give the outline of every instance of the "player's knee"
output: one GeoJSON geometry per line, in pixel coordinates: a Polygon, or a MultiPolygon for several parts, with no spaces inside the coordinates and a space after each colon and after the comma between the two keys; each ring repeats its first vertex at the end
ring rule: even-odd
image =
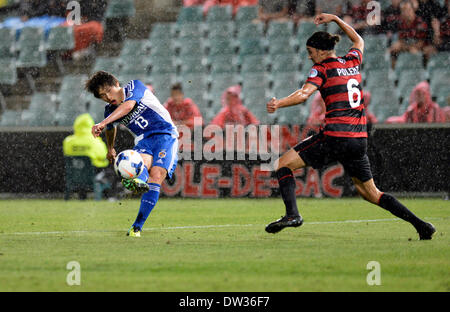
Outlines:
{"type": "Polygon", "coordinates": [[[156,167],[152,167],[150,173],[150,182],[153,182],[161,184],[164,180],[167,174],[165,169],[164,168],[156,167]]]}

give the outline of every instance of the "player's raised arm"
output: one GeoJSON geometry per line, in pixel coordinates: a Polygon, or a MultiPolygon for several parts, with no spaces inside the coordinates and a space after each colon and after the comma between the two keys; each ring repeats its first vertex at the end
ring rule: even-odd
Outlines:
{"type": "Polygon", "coordinates": [[[338,16],[330,14],[323,13],[318,15],[317,15],[314,20],[315,24],[319,25],[324,23],[335,22],[344,32],[350,39],[353,43],[353,47],[359,49],[363,54],[364,46],[364,41],[362,37],[349,25],[342,20],[338,16]]]}
{"type": "Polygon", "coordinates": [[[305,83],[302,88],[294,92],[290,95],[284,98],[280,99],[272,98],[267,104],[267,111],[270,113],[274,113],[278,108],[291,106],[303,103],[317,90],[317,86],[310,83],[305,83]]]}
{"type": "Polygon", "coordinates": [[[92,131],[92,133],[94,137],[98,137],[106,126],[107,125],[123,117],[127,114],[132,110],[136,103],[136,101],[132,100],[123,103],[118,106],[118,108],[113,111],[110,115],[101,122],[93,126],[92,131]]]}

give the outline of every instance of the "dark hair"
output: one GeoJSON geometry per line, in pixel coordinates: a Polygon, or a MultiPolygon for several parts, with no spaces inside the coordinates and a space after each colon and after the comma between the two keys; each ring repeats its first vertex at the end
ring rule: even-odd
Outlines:
{"type": "Polygon", "coordinates": [[[172,85],[171,90],[172,91],[178,90],[178,91],[182,92],[183,90],[182,91],[182,87],[181,83],[176,83],[172,85]]]}
{"type": "Polygon", "coordinates": [[[307,40],[306,45],[320,50],[334,50],[335,45],[340,41],[340,36],[338,35],[334,35],[324,31],[318,31],[320,32],[316,32],[307,40]]]}
{"type": "Polygon", "coordinates": [[[85,83],[85,90],[86,90],[91,93],[97,98],[99,98],[99,89],[102,87],[109,86],[113,86],[117,85],[118,81],[116,77],[109,73],[104,71],[98,71],[92,75],[85,83]]]}

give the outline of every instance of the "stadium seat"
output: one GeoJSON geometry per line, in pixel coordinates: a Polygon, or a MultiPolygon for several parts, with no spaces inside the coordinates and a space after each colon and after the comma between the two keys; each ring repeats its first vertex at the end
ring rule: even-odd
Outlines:
{"type": "Polygon", "coordinates": [[[255,39],[251,39],[241,40],[239,43],[239,47],[238,64],[240,64],[243,58],[244,58],[248,55],[264,55],[264,49],[262,41],[258,38],[253,38],[255,39]]]}
{"type": "Polygon", "coordinates": [[[83,92],[84,88],[84,84],[88,77],[87,75],[65,75],[63,78],[58,94],[58,99],[61,99],[72,95],[76,96],[80,96],[83,92]]]}
{"type": "Polygon", "coordinates": [[[42,93],[34,93],[30,103],[29,108],[22,111],[21,119],[24,126],[54,126],[54,117],[56,109],[56,99],[55,95],[42,93]]]}
{"type": "Polygon", "coordinates": [[[176,45],[179,49],[179,56],[181,57],[186,56],[191,57],[195,55],[196,56],[200,56],[204,55],[205,47],[204,49],[203,40],[200,38],[188,38],[184,37],[186,38],[180,38],[176,41],[176,45]]]}
{"type": "Polygon", "coordinates": [[[390,69],[390,61],[385,52],[374,52],[366,50],[367,51],[363,56],[363,61],[362,66],[366,74],[373,70],[386,70],[386,71],[390,69]]]}
{"type": "Polygon", "coordinates": [[[422,53],[412,54],[414,53],[405,52],[404,53],[400,53],[397,59],[395,67],[395,73],[397,80],[401,75],[401,71],[405,70],[406,69],[410,70],[411,69],[423,69],[423,57],[422,53]]]}
{"type": "Polygon", "coordinates": [[[11,28],[0,28],[0,59],[7,58],[5,59],[10,59],[15,57],[15,49],[16,44],[15,37],[15,30],[11,28]]]}
{"type": "Polygon", "coordinates": [[[414,87],[420,82],[425,80],[425,70],[411,69],[413,70],[403,70],[398,80],[397,88],[396,89],[398,98],[402,100],[401,103],[405,100],[409,101],[410,94],[414,87]]]}
{"type": "Polygon", "coordinates": [[[163,41],[159,41],[158,44],[152,44],[151,46],[150,55],[151,57],[158,56],[162,56],[166,57],[175,55],[175,49],[172,40],[165,40],[163,41]]]}
{"type": "Polygon", "coordinates": [[[73,125],[73,123],[77,116],[86,112],[87,111],[86,106],[87,102],[85,100],[85,94],[82,96],[78,96],[74,94],[71,94],[63,98],[60,98],[60,104],[54,116],[54,120],[57,126],[66,126],[68,127],[73,125]]]}
{"type": "Polygon", "coordinates": [[[376,116],[379,122],[384,122],[387,118],[391,116],[395,116],[399,114],[399,104],[395,89],[393,88],[380,88],[370,89],[371,95],[371,102],[370,106],[371,110],[376,116]]]}
{"type": "Polygon", "coordinates": [[[271,72],[273,73],[284,72],[294,71],[298,71],[300,63],[300,58],[298,54],[277,54],[279,55],[274,55],[270,57],[271,59],[271,72]]]}
{"type": "Polygon", "coordinates": [[[94,97],[94,96],[90,94],[85,96],[87,97],[86,104],[87,112],[91,115],[94,120],[95,123],[101,122],[104,118],[104,111],[105,103],[101,100],[94,97]]]}
{"type": "Polygon", "coordinates": [[[17,78],[16,61],[13,59],[7,59],[3,58],[2,60],[0,57],[0,85],[12,85],[16,84],[17,80],[18,76],[17,78]]]}
{"type": "Polygon", "coordinates": [[[270,38],[267,40],[268,52],[271,58],[272,56],[279,54],[296,54],[295,50],[295,46],[293,44],[291,37],[285,37],[279,36],[281,37],[274,37],[270,38]]]}
{"type": "Polygon", "coordinates": [[[294,23],[291,21],[281,22],[275,21],[271,21],[268,26],[266,38],[270,39],[282,37],[290,38],[293,37],[294,27],[294,23]]]}
{"type": "Polygon", "coordinates": [[[258,7],[256,6],[240,6],[236,14],[235,18],[235,22],[237,26],[237,28],[241,28],[244,25],[250,23],[254,20],[258,18],[258,7]]]}
{"type": "Polygon", "coordinates": [[[298,72],[281,72],[273,75],[273,88],[272,88],[274,96],[278,98],[286,97],[295,91],[301,88],[301,86],[299,83],[299,76],[298,72]]]}
{"type": "Polygon", "coordinates": [[[148,55],[149,48],[149,44],[147,40],[129,39],[127,39],[124,43],[120,53],[120,57],[123,58],[131,58],[138,57],[142,55],[148,55]]]}
{"type": "Polygon", "coordinates": [[[176,77],[174,74],[170,73],[159,73],[153,74],[152,72],[152,75],[147,77],[147,79],[151,84],[154,89],[156,97],[160,100],[161,103],[163,103],[170,97],[170,93],[172,84],[176,81],[175,77],[176,77]]]}
{"type": "Polygon", "coordinates": [[[274,116],[271,118],[277,118],[277,124],[283,125],[304,125],[309,115],[308,106],[304,105],[295,105],[297,106],[288,107],[278,110],[273,114],[268,114],[274,116]]]}
{"type": "Polygon", "coordinates": [[[218,38],[233,38],[235,29],[234,25],[236,25],[232,22],[215,22],[217,23],[212,23],[207,25],[207,29],[208,37],[209,39],[218,38]]]}
{"type": "Polygon", "coordinates": [[[43,28],[35,27],[27,27],[23,28],[20,34],[17,44],[17,50],[21,50],[27,47],[30,48],[35,48],[40,46],[44,44],[45,41],[44,36],[44,30],[43,28]]]}
{"type": "Polygon", "coordinates": [[[181,75],[193,73],[198,73],[203,74],[207,73],[207,71],[206,60],[200,55],[192,54],[194,55],[187,55],[184,57],[180,57],[180,73],[181,75]]]}
{"type": "Polygon", "coordinates": [[[187,7],[182,7],[177,17],[177,21],[175,22],[179,25],[180,24],[196,22],[202,22],[203,20],[203,15],[202,6],[191,6],[187,7]]]}
{"type": "Polygon", "coordinates": [[[262,23],[252,23],[250,24],[246,24],[238,28],[237,36],[237,40],[240,41],[251,39],[259,38],[263,38],[264,36],[263,30],[264,31],[262,23]]]}
{"type": "Polygon", "coordinates": [[[381,35],[367,35],[363,37],[365,45],[365,51],[370,51],[371,53],[376,52],[385,53],[387,48],[387,36],[383,34],[379,34],[381,35]]]}
{"type": "Polygon", "coordinates": [[[389,71],[385,69],[373,69],[369,71],[366,71],[365,77],[366,79],[366,83],[365,87],[369,88],[370,89],[377,87],[383,88],[384,87],[391,87],[394,85],[394,81],[391,80],[389,76],[389,71]]]}
{"type": "Polygon", "coordinates": [[[133,57],[121,56],[119,57],[119,61],[120,67],[117,75],[147,75],[150,68],[151,58],[145,55],[138,55],[133,57]]]}
{"type": "Polygon", "coordinates": [[[314,32],[319,31],[319,28],[312,22],[308,22],[304,21],[299,23],[296,37],[297,43],[297,45],[301,46],[305,45],[307,40],[314,32]]]}
{"type": "Polygon", "coordinates": [[[94,66],[91,71],[91,75],[92,74],[100,70],[105,71],[112,73],[117,73],[119,68],[118,58],[114,57],[97,57],[94,66]]]}
{"type": "Polygon", "coordinates": [[[52,51],[68,51],[74,49],[75,43],[73,31],[73,27],[55,27],[50,29],[48,37],[46,44],[46,49],[52,51]]]}
{"type": "Polygon", "coordinates": [[[229,54],[231,55],[234,54],[235,50],[233,43],[233,42],[230,38],[224,37],[217,37],[213,38],[208,39],[206,43],[209,48],[209,57],[218,55],[229,54]]]}
{"type": "Polygon", "coordinates": [[[450,66],[450,52],[440,52],[435,55],[431,56],[427,64],[426,70],[427,72],[427,79],[431,79],[435,70],[439,70],[443,68],[449,68],[450,66]]]}
{"type": "Polygon", "coordinates": [[[110,0],[108,3],[105,14],[105,19],[115,18],[134,17],[136,13],[136,10],[134,4],[134,0],[110,0]]]}
{"type": "Polygon", "coordinates": [[[22,46],[19,55],[17,62],[17,67],[24,68],[29,68],[36,67],[40,68],[46,66],[47,62],[47,57],[45,48],[43,44],[37,47],[29,46],[22,46]]]}
{"type": "Polygon", "coordinates": [[[435,98],[438,103],[441,107],[448,106],[448,98],[450,95],[450,87],[449,89],[450,81],[450,70],[447,68],[443,68],[440,70],[435,70],[430,80],[430,86],[432,97],[435,98]]]}
{"type": "Polygon", "coordinates": [[[20,126],[21,124],[21,113],[20,111],[10,110],[5,110],[1,116],[0,121],[0,126],[6,126],[4,127],[15,126],[20,126]]]}
{"type": "Polygon", "coordinates": [[[178,37],[181,38],[199,38],[203,37],[204,27],[203,28],[203,23],[185,23],[183,24],[178,26],[178,37]]]}
{"type": "Polygon", "coordinates": [[[246,55],[246,56],[242,58],[241,67],[241,74],[243,74],[255,72],[265,72],[266,70],[266,65],[265,56],[263,55],[246,55]]]}
{"type": "Polygon", "coordinates": [[[353,45],[353,42],[347,37],[349,36],[341,36],[341,37],[340,41],[336,44],[335,49],[337,57],[338,56],[345,56],[353,45]]]}
{"type": "Polygon", "coordinates": [[[206,23],[209,24],[213,24],[217,22],[227,22],[232,21],[232,6],[230,5],[217,5],[210,7],[207,13],[206,18],[206,23]]]}
{"type": "Polygon", "coordinates": [[[208,77],[201,73],[185,73],[176,80],[182,84],[183,91],[186,97],[193,99],[196,104],[200,107],[206,107],[206,97],[208,86],[208,77]]]}
{"type": "Polygon", "coordinates": [[[235,74],[231,73],[212,73],[210,78],[211,84],[211,88],[208,94],[208,99],[212,101],[212,105],[216,108],[216,113],[221,107],[221,97],[224,91],[229,87],[238,84],[239,80],[235,74]]]}
{"type": "Polygon", "coordinates": [[[158,57],[153,57],[150,59],[151,65],[151,70],[152,74],[167,73],[169,73],[176,74],[177,70],[177,67],[172,57],[166,57],[160,56],[158,57]]]}
{"type": "Polygon", "coordinates": [[[151,44],[154,41],[170,40],[174,37],[175,25],[175,23],[160,23],[156,22],[158,23],[153,23],[152,26],[150,33],[149,39],[151,44]]]}
{"type": "Polygon", "coordinates": [[[212,64],[211,65],[211,74],[226,73],[234,73],[238,70],[236,70],[234,55],[230,54],[222,54],[224,55],[220,55],[210,56],[208,59],[208,63],[212,64]]]}

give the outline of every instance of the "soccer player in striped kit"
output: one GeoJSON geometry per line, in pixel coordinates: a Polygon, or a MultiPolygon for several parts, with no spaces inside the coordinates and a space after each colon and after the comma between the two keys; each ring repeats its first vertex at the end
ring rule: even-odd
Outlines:
{"type": "Polygon", "coordinates": [[[326,32],[316,32],[307,41],[306,45],[309,57],[314,63],[308,78],[302,88],[282,99],[272,98],[267,104],[267,112],[272,113],[281,108],[304,103],[318,89],[326,105],[325,125],[317,134],[306,139],[298,144],[279,158],[275,168],[282,198],[286,207],[286,215],[266,226],[266,232],[271,233],[276,233],[287,227],[297,227],[303,224],[303,220],[297,209],[295,190],[296,185],[292,170],[309,166],[316,168],[320,168],[334,161],[340,162],[351,177],[358,192],[364,199],[389,211],[394,215],[412,224],[419,234],[419,239],[431,239],[436,230],[433,225],[420,219],[390,194],[381,192],[374,183],[367,154],[367,134],[363,92],[361,86],[362,81],[360,69],[363,58],[364,42],[358,33],[350,26],[334,15],[323,13],[315,17],[315,24],[335,22],[353,42],[353,46],[345,56],[337,57],[334,50],[335,45],[339,40],[339,36],[333,35],[326,32]]]}

